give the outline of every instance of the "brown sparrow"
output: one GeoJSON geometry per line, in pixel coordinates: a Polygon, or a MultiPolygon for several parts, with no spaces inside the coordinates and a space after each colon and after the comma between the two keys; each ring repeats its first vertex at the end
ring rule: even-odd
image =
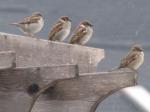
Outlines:
{"type": "Polygon", "coordinates": [[[15,25],[15,26],[19,27],[20,30],[25,34],[31,37],[36,33],[38,32],[43,28],[44,24],[44,20],[42,16],[39,12],[36,12],[34,13],[30,16],[23,18],[23,20],[17,23],[11,23],[11,25],[15,25]]]}
{"type": "Polygon", "coordinates": [[[65,16],[62,17],[61,16],[53,26],[52,28],[49,32],[48,36],[48,40],[55,41],[61,41],[65,40],[68,35],[69,35],[71,27],[71,19],[70,21],[69,17],[65,16]]]}
{"type": "Polygon", "coordinates": [[[77,27],[71,37],[70,44],[78,44],[83,45],[87,43],[92,36],[93,32],[93,28],[92,27],[93,25],[89,22],[85,20],[81,22],[77,27]]]}
{"type": "Polygon", "coordinates": [[[136,70],[143,64],[144,60],[144,54],[143,50],[141,46],[137,44],[136,44],[132,46],[131,49],[127,55],[127,56],[122,59],[121,62],[120,66],[117,68],[130,68],[136,70]]]}

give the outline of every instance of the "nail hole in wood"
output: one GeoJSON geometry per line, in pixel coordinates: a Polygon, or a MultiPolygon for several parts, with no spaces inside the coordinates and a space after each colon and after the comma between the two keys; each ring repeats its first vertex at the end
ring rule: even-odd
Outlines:
{"type": "Polygon", "coordinates": [[[28,92],[30,94],[34,94],[38,92],[39,91],[39,87],[38,84],[34,83],[32,84],[28,87],[27,93],[28,92]]]}

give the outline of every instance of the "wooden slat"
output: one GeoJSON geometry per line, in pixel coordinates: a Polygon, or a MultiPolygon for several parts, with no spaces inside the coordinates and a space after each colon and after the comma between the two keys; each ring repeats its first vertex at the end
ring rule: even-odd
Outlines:
{"type": "Polygon", "coordinates": [[[3,33],[0,33],[0,51],[4,51],[11,50],[16,52],[16,64],[18,67],[33,66],[53,65],[66,64],[77,64],[79,65],[80,73],[82,73],[95,72],[97,64],[104,58],[104,50],[102,49],[92,48],[78,45],[74,45],[57,42],[53,42],[46,40],[33,38],[20,36],[19,35],[15,35],[3,33]]]}

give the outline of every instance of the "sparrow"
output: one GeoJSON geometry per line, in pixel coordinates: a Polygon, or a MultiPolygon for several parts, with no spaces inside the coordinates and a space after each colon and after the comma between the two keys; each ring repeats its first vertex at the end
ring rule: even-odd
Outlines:
{"type": "Polygon", "coordinates": [[[136,70],[143,64],[144,60],[144,53],[142,47],[138,44],[134,44],[131,48],[131,49],[127,55],[128,56],[126,56],[122,59],[119,67],[117,68],[130,68],[134,70],[136,70]]]}
{"type": "Polygon", "coordinates": [[[69,43],[72,44],[76,44],[83,45],[87,43],[90,39],[92,37],[93,31],[93,26],[89,21],[85,20],[81,22],[76,28],[74,32],[71,37],[71,39],[69,43]]]}
{"type": "Polygon", "coordinates": [[[43,27],[44,25],[44,20],[42,16],[39,12],[35,12],[30,16],[28,16],[24,18],[23,19],[22,21],[15,23],[11,23],[11,25],[15,25],[15,26],[19,27],[19,28],[22,32],[28,36],[33,37],[35,33],[39,32],[43,27]]]}
{"type": "Polygon", "coordinates": [[[68,35],[69,35],[71,28],[71,19],[70,21],[69,17],[65,16],[63,16],[59,18],[58,19],[56,22],[52,27],[48,34],[48,40],[55,41],[61,41],[65,40],[68,35]]]}

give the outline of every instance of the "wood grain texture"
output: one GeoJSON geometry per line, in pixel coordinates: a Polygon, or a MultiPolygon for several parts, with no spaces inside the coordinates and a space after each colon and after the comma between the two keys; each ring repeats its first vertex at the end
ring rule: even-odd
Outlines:
{"type": "Polygon", "coordinates": [[[16,64],[16,56],[15,52],[11,51],[1,51],[0,54],[0,69],[3,69],[12,68],[16,66],[15,62],[16,64]]]}
{"type": "Polygon", "coordinates": [[[78,45],[74,45],[57,42],[54,42],[46,40],[33,38],[15,35],[8,34],[4,33],[0,33],[0,51],[5,51],[9,50],[17,52],[16,53],[16,66],[20,67],[31,66],[38,66],[66,64],[77,64],[79,65],[80,73],[82,73],[95,72],[97,65],[104,57],[104,50],[102,49],[92,48],[78,45]]]}
{"type": "Polygon", "coordinates": [[[121,70],[117,70],[112,72],[100,73],[96,73],[90,74],[92,73],[84,74],[80,74],[80,78],[72,79],[72,78],[59,81],[56,85],[55,87],[51,88],[41,95],[35,104],[33,108],[32,112],[60,112],[61,109],[61,112],[95,112],[95,108],[96,109],[98,104],[108,96],[112,94],[118,90],[122,88],[130,86],[134,86],[136,81],[136,74],[135,72],[128,69],[123,69],[121,70]]]}
{"type": "Polygon", "coordinates": [[[7,53],[0,53],[0,67],[3,69],[0,69],[0,112],[64,112],[94,112],[98,104],[108,96],[120,89],[126,87],[130,86],[134,86],[136,81],[136,72],[128,69],[120,69],[108,72],[102,73],[95,73],[97,65],[104,57],[104,50],[77,45],[73,45],[39,39],[20,36],[3,33],[0,33],[0,51],[7,53]],[[16,68],[11,66],[16,62],[16,68]],[[14,51],[16,53],[11,53],[6,51],[14,51]]]}
{"type": "Polygon", "coordinates": [[[68,78],[72,78],[76,77],[77,73],[76,69],[78,68],[74,65],[58,65],[60,66],[34,67],[27,68],[25,67],[21,67],[12,69],[8,69],[0,70],[0,112],[30,112],[32,106],[40,94],[48,88],[48,87],[53,86],[57,80],[68,78]],[[35,84],[36,84],[39,86],[39,90],[37,93],[31,94],[28,93],[28,89],[30,85],[35,84]]]}

